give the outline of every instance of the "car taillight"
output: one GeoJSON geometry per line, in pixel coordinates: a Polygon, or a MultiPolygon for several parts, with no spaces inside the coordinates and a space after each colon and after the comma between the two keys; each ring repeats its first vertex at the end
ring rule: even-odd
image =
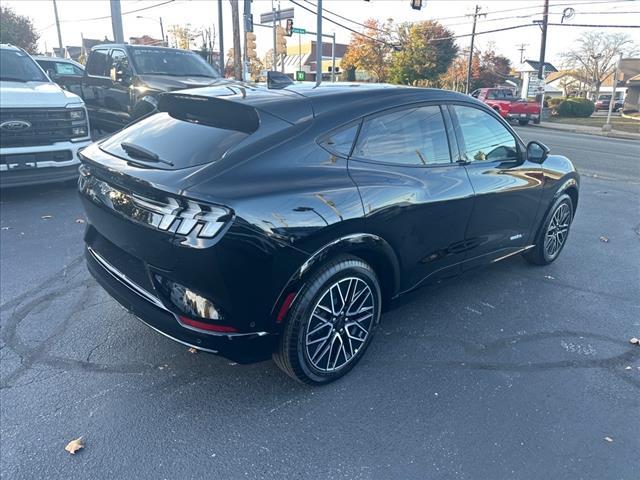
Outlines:
{"type": "Polygon", "coordinates": [[[204,239],[212,239],[232,217],[231,212],[224,207],[204,203],[199,201],[166,195],[153,198],[121,189],[95,177],[84,164],[80,169],[79,190],[95,203],[108,208],[133,221],[147,225],[167,232],[204,239]]]}

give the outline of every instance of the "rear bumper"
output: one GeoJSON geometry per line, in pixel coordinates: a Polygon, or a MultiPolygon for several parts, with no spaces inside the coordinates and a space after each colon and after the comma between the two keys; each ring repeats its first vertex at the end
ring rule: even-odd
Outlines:
{"type": "Polygon", "coordinates": [[[90,139],[82,142],[60,142],[50,145],[28,147],[8,147],[0,149],[0,187],[18,187],[32,185],[62,182],[77,178],[79,163],[78,151],[90,144],[90,139]]]}
{"type": "Polygon", "coordinates": [[[165,307],[158,297],[136,284],[97,253],[88,247],[85,252],[88,269],[92,275],[105,290],[122,305],[138,317],[145,324],[167,337],[186,346],[220,355],[243,364],[268,359],[275,347],[275,336],[266,332],[232,333],[209,332],[205,333],[186,327],[179,323],[174,313],[165,307]]]}
{"type": "Polygon", "coordinates": [[[530,120],[528,121],[540,119],[539,118],[540,114],[524,113],[507,113],[506,117],[505,118],[509,120],[530,120]]]}

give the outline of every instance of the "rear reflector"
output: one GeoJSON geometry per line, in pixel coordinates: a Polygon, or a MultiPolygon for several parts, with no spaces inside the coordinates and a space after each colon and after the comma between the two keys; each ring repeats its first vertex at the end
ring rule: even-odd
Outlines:
{"type": "Polygon", "coordinates": [[[290,292],[286,297],[276,318],[277,323],[280,323],[284,318],[288,312],[289,309],[295,298],[296,294],[296,292],[290,292]]]}
{"type": "Polygon", "coordinates": [[[199,321],[183,316],[179,316],[179,319],[182,324],[190,326],[197,329],[216,332],[229,333],[233,333],[238,332],[236,328],[229,326],[212,324],[199,321]]]}

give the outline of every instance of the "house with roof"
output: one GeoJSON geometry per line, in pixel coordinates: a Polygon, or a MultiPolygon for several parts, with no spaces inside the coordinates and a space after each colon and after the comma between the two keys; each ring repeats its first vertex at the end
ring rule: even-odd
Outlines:
{"type": "MultiPolygon", "coordinates": [[[[539,83],[538,78],[539,61],[531,60],[524,60],[519,66],[515,68],[515,71],[519,73],[522,81],[521,83],[520,96],[523,99],[535,97],[538,92],[539,83]]],[[[559,71],[550,62],[544,62],[544,74],[545,80],[549,74],[559,71]]],[[[559,96],[559,91],[554,88],[556,87],[549,87],[545,84],[544,90],[546,95],[555,96],[559,96]]]]}
{"type": "MultiPolygon", "coordinates": [[[[284,59],[284,73],[294,78],[296,71],[305,71],[305,81],[315,81],[316,77],[316,41],[298,42],[295,35],[288,39],[287,49],[287,53],[284,59]]],[[[347,44],[336,43],[334,50],[332,42],[322,42],[322,58],[321,71],[325,79],[330,77],[332,72],[333,62],[332,50],[335,55],[336,76],[342,74],[341,62],[347,48],[347,44]]],[[[283,61],[279,60],[277,67],[277,71],[282,71],[283,61]]]]}

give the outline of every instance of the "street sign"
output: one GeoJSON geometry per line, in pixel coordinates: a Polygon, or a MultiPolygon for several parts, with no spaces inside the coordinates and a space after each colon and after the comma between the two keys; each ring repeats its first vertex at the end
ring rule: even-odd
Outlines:
{"type": "Polygon", "coordinates": [[[267,23],[272,23],[275,21],[283,20],[291,18],[294,18],[294,8],[288,8],[290,9],[278,10],[280,11],[270,12],[264,13],[260,15],[260,23],[264,24],[267,23]]]}
{"type": "Polygon", "coordinates": [[[527,91],[527,97],[534,97],[540,93],[544,92],[545,86],[545,80],[537,78],[537,76],[532,75],[529,77],[529,81],[527,91]]]}
{"type": "Polygon", "coordinates": [[[292,33],[302,34],[306,34],[306,29],[300,28],[294,28],[296,27],[292,28],[292,33]]]}
{"type": "Polygon", "coordinates": [[[306,77],[306,73],[303,71],[296,71],[296,76],[295,74],[296,81],[304,81],[306,77]]]}

